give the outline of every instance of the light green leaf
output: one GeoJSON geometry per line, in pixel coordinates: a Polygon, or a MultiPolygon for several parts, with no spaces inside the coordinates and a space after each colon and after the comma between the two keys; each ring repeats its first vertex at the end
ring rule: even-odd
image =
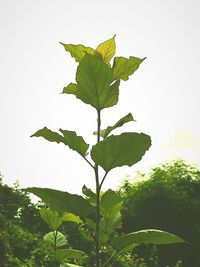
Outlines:
{"type": "Polygon", "coordinates": [[[99,142],[99,143],[92,147],[91,156],[95,163],[100,166],[107,172],[116,167],[119,167],[125,165],[131,166],[141,160],[142,157],[151,145],[151,141],[150,136],[146,135],[142,133],[131,133],[127,132],[120,135],[107,137],[104,141],[99,142]]]}
{"type": "Polygon", "coordinates": [[[114,80],[122,79],[123,81],[128,80],[129,76],[133,74],[139,67],[140,65],[145,59],[146,58],[142,59],[135,57],[131,56],[129,59],[122,57],[115,57],[113,67],[114,80]]]}
{"type": "Polygon", "coordinates": [[[113,238],[112,243],[114,247],[117,251],[123,250],[124,249],[132,244],[148,244],[150,243],[156,245],[162,245],[178,243],[185,243],[185,241],[181,238],[177,236],[167,232],[153,229],[147,229],[143,230],[124,235],[116,237],[113,238]]]}
{"type": "Polygon", "coordinates": [[[86,54],[84,53],[93,54],[95,53],[95,50],[89,47],[87,47],[81,44],[76,45],[70,44],[65,44],[61,43],[64,47],[66,51],[70,53],[73,58],[75,58],[76,63],[77,62],[80,62],[84,56],[86,54]]]}
{"type": "Polygon", "coordinates": [[[79,265],[67,263],[62,263],[61,262],[60,267],[84,267],[79,265]]]}
{"type": "Polygon", "coordinates": [[[34,187],[32,188],[28,188],[24,191],[29,192],[34,194],[40,198],[54,210],[61,214],[65,213],[66,212],[71,212],[77,215],[81,218],[94,218],[95,216],[95,210],[94,208],[87,200],[80,196],[75,194],[71,194],[67,192],[60,191],[52,189],[44,188],[38,188],[34,187]]]}
{"type": "Polygon", "coordinates": [[[79,259],[87,255],[82,251],[73,249],[57,249],[55,255],[57,260],[60,262],[67,259],[79,259]]]}
{"type": "Polygon", "coordinates": [[[64,245],[68,244],[68,242],[66,238],[61,232],[57,231],[55,234],[55,232],[51,232],[47,233],[44,237],[44,240],[50,244],[50,245],[54,247],[55,245],[55,238],[56,240],[56,245],[57,249],[59,247],[65,246],[64,245]],[[55,235],[56,233],[56,237],[55,235]]]}
{"type": "MultiPolygon", "coordinates": [[[[134,121],[133,117],[131,113],[128,114],[122,118],[116,123],[112,126],[108,126],[105,130],[101,130],[100,132],[100,136],[105,139],[111,132],[112,131],[117,128],[122,126],[126,123],[132,121],[134,121]]],[[[95,130],[94,134],[97,135],[97,133],[95,130]]]]}
{"type": "Polygon", "coordinates": [[[79,218],[80,217],[72,213],[64,213],[63,217],[62,215],[62,220],[64,221],[68,221],[78,223],[78,224],[83,223],[81,219],[79,218]]]}
{"type": "Polygon", "coordinates": [[[63,143],[63,144],[67,145],[70,149],[74,150],[84,157],[88,149],[89,145],[84,141],[83,137],[79,136],[77,136],[76,132],[72,131],[64,130],[60,129],[59,131],[63,134],[63,136],[57,133],[50,130],[46,127],[43,127],[45,128],[39,130],[34,134],[30,137],[42,137],[51,142],[63,143]]]}
{"type": "Polygon", "coordinates": [[[49,225],[52,230],[57,230],[58,228],[62,223],[62,219],[58,214],[58,213],[54,211],[49,209],[41,208],[40,210],[40,214],[44,221],[49,225]]]}
{"type": "Polygon", "coordinates": [[[71,83],[66,87],[65,86],[62,93],[71,94],[77,95],[76,94],[76,92],[77,84],[71,83]]]}
{"type": "Polygon", "coordinates": [[[80,99],[85,103],[91,105],[98,110],[113,106],[118,102],[119,85],[119,81],[117,81],[113,84],[111,84],[113,80],[113,76],[111,68],[106,64],[105,64],[101,58],[88,54],[86,54],[80,63],[77,69],[76,77],[77,85],[75,92],[76,97],[80,99]]]}
{"type": "Polygon", "coordinates": [[[113,37],[105,41],[99,45],[98,46],[95,50],[101,54],[103,59],[106,64],[108,64],[112,58],[115,54],[116,48],[115,40],[115,36],[113,36],[113,37]]]}
{"type": "Polygon", "coordinates": [[[112,233],[117,229],[121,227],[122,219],[120,211],[121,211],[122,205],[122,200],[120,196],[118,195],[113,191],[109,189],[109,190],[104,193],[101,199],[100,206],[100,214],[102,215],[101,222],[100,227],[101,225],[101,233],[102,231],[105,237],[104,236],[104,240],[106,236],[108,237],[107,239],[109,240],[111,236],[112,233]]]}

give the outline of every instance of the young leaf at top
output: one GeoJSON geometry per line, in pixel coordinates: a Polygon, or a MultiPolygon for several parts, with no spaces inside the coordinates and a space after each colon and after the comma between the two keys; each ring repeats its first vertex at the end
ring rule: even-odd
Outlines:
{"type": "Polygon", "coordinates": [[[75,194],[70,194],[70,193],[52,189],[44,188],[38,188],[32,187],[34,188],[27,188],[23,190],[34,194],[40,198],[54,210],[61,214],[65,213],[66,212],[70,212],[75,214],[81,218],[95,218],[95,210],[94,208],[87,200],[80,196],[75,194]]]}
{"type": "Polygon", "coordinates": [[[132,56],[128,58],[128,59],[124,57],[115,57],[114,61],[113,68],[112,68],[114,76],[114,80],[122,79],[123,81],[128,80],[129,76],[133,74],[139,67],[141,63],[146,59],[144,58],[142,59],[135,57],[132,56]]]}
{"type": "Polygon", "coordinates": [[[52,230],[57,230],[62,223],[62,219],[58,214],[58,213],[52,210],[44,208],[41,208],[40,210],[40,214],[43,220],[49,225],[52,230]]]}
{"type": "Polygon", "coordinates": [[[73,58],[74,58],[76,62],[80,62],[84,56],[86,54],[84,53],[93,54],[95,53],[95,50],[89,47],[87,47],[81,44],[75,45],[71,44],[67,44],[59,43],[63,45],[66,51],[70,53],[73,58]]]}
{"type": "Polygon", "coordinates": [[[177,236],[167,232],[159,230],[151,229],[144,229],[146,230],[142,230],[128,234],[119,236],[113,238],[112,243],[114,247],[117,251],[123,250],[124,249],[132,244],[147,244],[162,245],[178,243],[186,243],[183,239],[177,236]]]}
{"type": "Polygon", "coordinates": [[[42,137],[51,142],[63,143],[64,144],[68,146],[69,148],[74,150],[84,157],[85,156],[89,146],[84,140],[83,137],[79,136],[73,131],[64,130],[60,129],[59,131],[63,134],[63,136],[57,133],[50,130],[46,127],[43,127],[45,128],[39,130],[34,134],[30,137],[42,137]]]}
{"type": "Polygon", "coordinates": [[[76,77],[77,85],[75,89],[75,93],[76,97],[80,99],[85,103],[91,105],[98,110],[105,108],[110,107],[114,105],[118,102],[119,86],[119,81],[114,82],[116,83],[111,84],[113,80],[113,76],[111,68],[106,64],[103,61],[100,57],[95,56],[88,54],[86,54],[80,63],[77,69],[76,77]]]}
{"type": "Polygon", "coordinates": [[[115,40],[115,36],[113,36],[113,37],[105,41],[99,45],[97,46],[96,51],[100,53],[101,54],[103,59],[106,64],[108,64],[112,58],[115,54],[116,48],[115,40]]]}
{"type": "Polygon", "coordinates": [[[150,136],[146,135],[142,133],[132,133],[127,132],[120,135],[107,137],[105,140],[98,143],[92,147],[91,156],[94,162],[99,165],[107,172],[116,167],[119,167],[125,165],[131,166],[141,160],[142,157],[151,145],[151,141],[150,136]]]}
{"type": "MultiPolygon", "coordinates": [[[[100,132],[100,136],[105,139],[111,132],[112,131],[117,128],[122,126],[126,123],[132,121],[134,121],[133,117],[131,113],[128,114],[122,118],[116,123],[112,126],[108,126],[105,130],[101,130],[100,132]]],[[[95,130],[94,134],[97,135],[97,133],[95,130]]]]}

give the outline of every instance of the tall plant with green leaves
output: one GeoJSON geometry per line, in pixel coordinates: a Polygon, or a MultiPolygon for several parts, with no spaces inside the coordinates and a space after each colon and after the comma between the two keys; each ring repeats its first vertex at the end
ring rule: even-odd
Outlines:
{"type": "Polygon", "coordinates": [[[95,192],[83,185],[83,191],[84,197],[56,190],[45,188],[28,188],[27,191],[33,193],[39,197],[58,213],[72,213],[79,217],[78,223],[83,223],[90,233],[95,243],[96,267],[111,266],[114,259],[124,252],[131,249],[137,245],[142,243],[165,244],[184,242],[182,239],[169,233],[157,230],[149,229],[119,236],[116,231],[121,225],[121,216],[120,212],[122,200],[114,191],[109,190],[102,194],[102,187],[106,178],[112,169],[126,165],[131,166],[140,161],[144,154],[151,147],[151,137],[143,133],[125,132],[119,135],[111,135],[115,129],[122,126],[126,123],[133,121],[133,117],[131,113],[126,115],[111,126],[109,126],[105,129],[101,129],[101,114],[103,109],[112,107],[118,103],[119,95],[119,88],[121,80],[126,81],[139,67],[145,58],[142,59],[132,56],[128,58],[122,57],[114,57],[116,48],[115,40],[115,36],[98,45],[96,49],[94,49],[80,44],[76,45],[70,44],[62,44],[67,52],[73,57],[78,64],[76,75],[76,83],[71,83],[63,89],[63,94],[71,94],[83,102],[93,107],[97,116],[97,127],[94,133],[97,137],[96,144],[90,147],[83,138],[73,131],[60,129],[57,133],[45,127],[31,136],[38,137],[42,137],[51,142],[62,143],[79,154],[94,171],[94,177],[96,184],[95,192]],[[103,256],[107,250],[111,251],[111,256],[106,258],[103,256]],[[101,176],[99,170],[101,167],[105,173],[101,176]]]}

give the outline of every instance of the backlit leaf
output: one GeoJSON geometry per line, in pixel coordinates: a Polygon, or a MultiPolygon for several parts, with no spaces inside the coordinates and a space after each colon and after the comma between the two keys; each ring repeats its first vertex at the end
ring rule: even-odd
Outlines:
{"type": "Polygon", "coordinates": [[[104,141],[99,142],[99,143],[92,147],[91,156],[95,163],[100,166],[107,172],[116,167],[119,167],[125,165],[131,166],[141,160],[142,157],[151,145],[151,140],[149,136],[142,133],[131,133],[127,132],[120,135],[107,137],[104,141]]]}
{"type": "Polygon", "coordinates": [[[50,244],[54,247],[55,245],[55,238],[56,240],[56,245],[57,249],[59,247],[65,246],[64,245],[68,244],[68,242],[66,238],[61,232],[57,231],[58,232],[51,232],[47,233],[44,237],[44,240],[50,244]]]}
{"type": "Polygon", "coordinates": [[[119,236],[115,237],[112,241],[112,243],[114,247],[117,251],[124,249],[132,244],[148,244],[150,243],[156,245],[164,245],[168,244],[181,243],[185,242],[183,239],[177,236],[167,232],[153,229],[147,229],[143,230],[124,235],[119,236]]]}
{"type": "Polygon", "coordinates": [[[116,50],[115,37],[115,36],[107,40],[99,45],[98,46],[95,50],[101,54],[103,59],[106,64],[108,64],[114,55],[116,50]]]}
{"type": "Polygon", "coordinates": [[[62,223],[62,219],[58,214],[58,213],[54,211],[49,209],[41,208],[40,210],[40,214],[44,221],[49,225],[52,230],[57,230],[58,228],[62,223]]]}
{"type": "Polygon", "coordinates": [[[139,67],[142,62],[143,62],[145,58],[143,59],[142,59],[135,57],[132,56],[128,58],[129,59],[122,57],[115,57],[113,67],[114,80],[122,79],[123,81],[128,80],[129,76],[133,74],[139,67]]]}
{"type": "Polygon", "coordinates": [[[66,213],[62,216],[62,220],[64,221],[68,221],[73,222],[80,224],[78,223],[82,223],[82,220],[79,218],[80,217],[72,213],[66,213]]]}
{"type": "Polygon", "coordinates": [[[64,130],[60,129],[59,131],[63,134],[63,136],[59,134],[56,132],[54,132],[45,127],[44,128],[39,130],[34,134],[30,137],[42,137],[51,142],[63,143],[64,144],[68,146],[69,148],[74,150],[84,157],[88,149],[89,145],[84,141],[83,137],[79,136],[73,131],[64,130]]]}
{"type": "Polygon", "coordinates": [[[119,81],[117,81],[113,84],[111,84],[113,80],[113,76],[111,68],[106,64],[103,61],[100,57],[95,56],[88,54],[86,54],[80,63],[77,69],[76,77],[77,85],[75,92],[76,97],[80,99],[85,103],[91,105],[98,110],[105,108],[110,107],[114,105],[118,102],[119,85],[119,81]]]}
{"type": "Polygon", "coordinates": [[[34,187],[32,188],[28,188],[24,191],[29,192],[34,194],[40,198],[41,198],[43,202],[47,204],[54,210],[61,214],[66,213],[64,212],[69,212],[73,213],[77,215],[81,218],[94,218],[95,216],[95,210],[94,208],[87,200],[80,196],[75,194],[71,194],[67,192],[60,191],[52,189],[44,188],[38,188],[34,187]]]}
{"type": "Polygon", "coordinates": [[[82,193],[87,197],[88,201],[92,204],[96,204],[96,195],[92,190],[88,188],[84,185],[82,188],[82,193]]]}
{"type": "Polygon", "coordinates": [[[76,45],[70,44],[65,44],[61,43],[64,47],[66,51],[70,53],[73,58],[74,58],[76,62],[80,62],[84,56],[86,54],[84,53],[93,54],[95,53],[95,50],[89,47],[87,47],[81,44],[76,45]]]}

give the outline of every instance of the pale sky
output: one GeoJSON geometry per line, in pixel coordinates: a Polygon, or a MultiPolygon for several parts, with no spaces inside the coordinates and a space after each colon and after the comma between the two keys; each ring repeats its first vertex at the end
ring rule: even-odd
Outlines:
{"type": "MultiPolygon", "coordinates": [[[[63,87],[74,80],[77,65],[67,52],[62,47],[58,42],[77,44],[81,43],[94,48],[100,43],[116,34],[117,56],[125,56],[148,57],[137,72],[126,82],[121,83],[119,104],[113,108],[103,111],[103,128],[114,123],[123,116],[131,112],[137,121],[124,127],[124,131],[144,132],[152,137],[152,146],[139,163],[130,168],[126,167],[117,168],[109,173],[104,189],[117,187],[125,174],[134,175],[136,170],[148,170],[156,165],[178,157],[200,166],[200,128],[199,124],[200,80],[199,68],[200,56],[200,2],[196,0],[142,0],[138,1],[130,0],[118,1],[110,0],[78,0],[71,1],[63,0],[0,0],[0,71],[1,75],[0,84],[0,170],[4,176],[4,183],[12,184],[18,179],[21,187],[33,186],[54,188],[79,194],[84,183],[89,187],[94,189],[94,179],[92,171],[86,163],[78,155],[63,145],[48,142],[41,138],[29,138],[32,133],[45,126],[55,131],[59,129],[74,130],[92,144],[96,141],[92,134],[96,127],[96,113],[94,109],[69,95],[61,95],[63,87]]],[[[118,135],[123,129],[114,132],[118,135]]]]}

